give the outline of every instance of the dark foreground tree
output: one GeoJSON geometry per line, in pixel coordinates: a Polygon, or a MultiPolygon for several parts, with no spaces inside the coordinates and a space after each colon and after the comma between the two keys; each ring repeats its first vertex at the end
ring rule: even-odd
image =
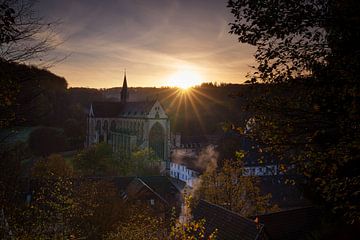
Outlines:
{"type": "MultiPolygon", "coordinates": [[[[0,113],[0,127],[12,127],[24,122],[25,118],[28,120],[28,114],[32,114],[41,100],[40,106],[46,105],[46,96],[43,83],[45,71],[39,71],[35,78],[32,72],[35,69],[27,69],[14,63],[28,64],[30,63],[39,67],[49,67],[65,58],[59,58],[48,53],[63,42],[55,30],[57,23],[45,21],[37,12],[35,6],[37,1],[31,0],[0,0],[0,113]]],[[[49,114],[54,109],[48,109],[49,114]]]]}
{"type": "Polygon", "coordinates": [[[360,221],[359,197],[360,180],[358,162],[360,155],[360,104],[359,98],[360,94],[360,27],[360,2],[355,0],[314,0],[284,1],[261,0],[257,1],[247,0],[229,0],[228,5],[235,19],[231,26],[231,33],[238,36],[240,42],[257,46],[255,57],[258,64],[250,77],[250,83],[268,83],[255,87],[262,90],[260,97],[253,100],[251,107],[254,112],[254,120],[250,130],[256,141],[265,143],[269,147],[263,149],[277,154],[280,160],[290,162],[296,165],[313,197],[339,215],[348,222],[352,223],[360,221]]]}
{"type": "Polygon", "coordinates": [[[61,43],[57,40],[56,32],[54,26],[58,24],[54,22],[47,22],[41,17],[37,13],[34,9],[36,1],[30,0],[2,0],[0,3],[0,59],[10,62],[27,62],[30,60],[34,60],[40,63],[48,64],[56,59],[50,59],[48,53],[61,43]]]}

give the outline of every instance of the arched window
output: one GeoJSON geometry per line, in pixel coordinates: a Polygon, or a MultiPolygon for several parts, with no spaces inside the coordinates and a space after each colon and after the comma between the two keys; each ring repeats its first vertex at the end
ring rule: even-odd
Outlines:
{"type": "Polygon", "coordinates": [[[116,124],[114,120],[112,120],[110,125],[110,129],[111,131],[115,131],[116,129],[116,124]]]}
{"type": "Polygon", "coordinates": [[[164,130],[160,123],[156,122],[152,127],[149,133],[149,146],[154,152],[156,156],[162,160],[165,160],[165,137],[164,130]]]}
{"type": "Polygon", "coordinates": [[[106,119],[103,124],[103,129],[105,133],[107,133],[109,129],[108,128],[108,122],[106,119]]]}
{"type": "Polygon", "coordinates": [[[97,120],[95,129],[97,129],[95,130],[99,132],[100,135],[101,133],[101,121],[99,120],[97,120]]]}

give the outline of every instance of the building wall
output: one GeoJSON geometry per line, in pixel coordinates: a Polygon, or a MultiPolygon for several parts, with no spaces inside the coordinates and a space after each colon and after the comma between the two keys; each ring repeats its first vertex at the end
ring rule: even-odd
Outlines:
{"type": "Polygon", "coordinates": [[[279,173],[278,165],[272,164],[274,165],[256,166],[245,166],[243,175],[246,176],[271,176],[278,175],[279,173]]]}
{"type": "Polygon", "coordinates": [[[189,169],[184,165],[176,163],[170,162],[170,176],[174,178],[178,179],[186,183],[189,187],[193,187],[194,183],[198,176],[198,173],[195,171],[191,169],[189,169]]]}
{"type": "Polygon", "coordinates": [[[147,115],[140,117],[130,116],[115,118],[96,118],[90,113],[87,120],[88,130],[86,141],[86,147],[100,142],[104,142],[111,144],[114,152],[122,151],[127,154],[130,154],[133,149],[137,147],[142,148],[149,148],[149,135],[151,130],[155,124],[159,124],[161,126],[163,133],[161,137],[164,139],[163,146],[164,151],[162,160],[166,162],[166,168],[169,169],[170,149],[170,121],[161,106],[159,102],[156,102],[147,115]]]}

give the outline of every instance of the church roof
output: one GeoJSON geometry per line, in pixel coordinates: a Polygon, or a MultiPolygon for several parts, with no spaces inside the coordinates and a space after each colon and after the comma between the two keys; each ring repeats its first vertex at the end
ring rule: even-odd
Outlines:
{"type": "Polygon", "coordinates": [[[152,100],[154,101],[132,102],[125,102],[127,103],[119,102],[94,102],[92,103],[92,107],[93,113],[95,117],[104,118],[130,117],[134,118],[135,117],[142,117],[148,114],[148,113],[156,102],[156,100],[152,100]]]}

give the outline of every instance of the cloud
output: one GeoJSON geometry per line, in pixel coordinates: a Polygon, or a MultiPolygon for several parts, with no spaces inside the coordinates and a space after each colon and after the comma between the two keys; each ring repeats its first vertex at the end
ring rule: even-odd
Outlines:
{"type": "Polygon", "coordinates": [[[61,37],[67,41],[56,50],[56,54],[72,54],[66,61],[54,67],[52,71],[66,78],[71,86],[110,87],[119,86],[123,69],[128,68],[129,86],[160,86],[164,84],[167,77],[181,66],[194,65],[210,81],[243,82],[245,73],[251,69],[247,66],[253,63],[252,56],[254,49],[238,43],[236,37],[228,35],[228,24],[230,16],[223,2],[218,0],[206,1],[192,1],[188,0],[176,1],[160,0],[156,1],[142,0],[112,0],[100,1],[90,0],[74,1],[66,0],[60,1],[48,0],[40,5],[40,13],[45,13],[48,18],[60,18],[63,23],[60,30],[61,37]]]}

